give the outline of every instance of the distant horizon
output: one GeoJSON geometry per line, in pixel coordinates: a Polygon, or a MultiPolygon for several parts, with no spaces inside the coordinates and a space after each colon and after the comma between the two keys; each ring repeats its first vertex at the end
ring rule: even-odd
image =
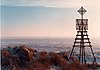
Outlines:
{"type": "MultiPolygon", "coordinates": [[[[0,39],[72,39],[70,38],[75,39],[76,37],[76,35],[72,37],[35,37],[37,36],[31,37],[0,37],[0,39]]],[[[99,40],[100,38],[98,37],[90,37],[89,36],[90,40],[93,39],[97,40],[95,39],[99,40]]]]}
{"type": "Polygon", "coordinates": [[[27,38],[25,39],[30,38],[75,38],[73,37],[43,37],[45,36],[41,37],[35,36],[33,37],[0,37],[3,38],[17,38],[15,39],[20,38],[20,39],[27,38]]]}

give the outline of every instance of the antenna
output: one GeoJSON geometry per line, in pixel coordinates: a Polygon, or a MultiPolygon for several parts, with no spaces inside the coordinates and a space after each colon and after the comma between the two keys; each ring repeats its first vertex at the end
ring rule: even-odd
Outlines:
{"type": "Polygon", "coordinates": [[[88,27],[88,19],[84,19],[83,16],[87,11],[82,7],[77,11],[81,14],[81,19],[76,19],[76,28],[77,32],[76,36],[72,50],[70,56],[71,57],[73,53],[74,49],[75,48],[79,48],[80,49],[79,52],[78,58],[81,64],[86,64],[87,60],[86,59],[86,53],[85,48],[87,48],[85,47],[90,48],[92,54],[94,59],[93,60],[93,64],[96,63],[96,59],[94,55],[91,43],[87,33],[88,27]]]}

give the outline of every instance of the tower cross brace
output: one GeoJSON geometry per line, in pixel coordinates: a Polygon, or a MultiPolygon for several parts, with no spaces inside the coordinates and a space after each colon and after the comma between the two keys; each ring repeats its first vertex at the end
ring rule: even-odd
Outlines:
{"type": "Polygon", "coordinates": [[[88,19],[83,19],[83,14],[84,16],[85,12],[87,12],[82,6],[78,11],[81,15],[81,19],[76,19],[76,27],[77,33],[74,43],[70,56],[71,57],[73,53],[75,47],[76,49],[76,47],[80,48],[78,58],[81,63],[82,64],[86,64],[87,60],[86,59],[86,54],[85,49],[86,47],[90,48],[91,52],[93,56],[93,64],[96,63],[96,59],[94,55],[91,43],[87,33],[88,27],[88,19]]]}

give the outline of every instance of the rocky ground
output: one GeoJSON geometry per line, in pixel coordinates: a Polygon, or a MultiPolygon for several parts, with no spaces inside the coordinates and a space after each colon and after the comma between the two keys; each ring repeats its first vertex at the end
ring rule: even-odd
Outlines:
{"type": "MultiPolygon", "coordinates": [[[[90,70],[94,69],[94,66],[92,65],[81,65],[79,61],[75,58],[74,57],[68,58],[67,52],[53,53],[55,52],[47,52],[45,51],[39,52],[36,50],[23,45],[20,46],[10,47],[9,47],[1,49],[1,70],[90,70]],[[88,69],[89,68],[91,69],[88,69]]],[[[99,67],[99,65],[95,65],[95,68],[99,67]]]]}

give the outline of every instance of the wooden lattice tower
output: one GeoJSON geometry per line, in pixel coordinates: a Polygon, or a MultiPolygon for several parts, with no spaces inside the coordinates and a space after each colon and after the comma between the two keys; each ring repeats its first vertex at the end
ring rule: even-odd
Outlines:
{"type": "Polygon", "coordinates": [[[86,52],[85,54],[85,48],[88,47],[89,47],[93,56],[93,60],[94,58],[93,63],[93,64],[96,63],[96,59],[93,52],[92,46],[87,33],[88,27],[88,19],[83,19],[83,14],[84,16],[85,12],[87,12],[82,6],[78,11],[81,15],[81,19],[76,19],[76,27],[77,33],[73,47],[71,52],[70,57],[72,56],[75,46],[76,47],[80,48],[79,53],[79,57],[78,55],[79,60],[81,63],[82,64],[86,64],[87,60],[86,62],[86,55],[85,57],[86,52]]]}

